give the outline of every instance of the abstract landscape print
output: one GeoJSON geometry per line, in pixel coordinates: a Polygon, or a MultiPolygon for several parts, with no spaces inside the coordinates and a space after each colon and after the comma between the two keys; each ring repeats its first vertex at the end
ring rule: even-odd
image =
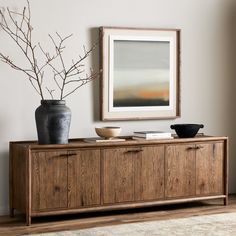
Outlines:
{"type": "Polygon", "coordinates": [[[113,97],[113,107],[136,107],[169,106],[170,102],[169,94],[170,90],[170,42],[164,41],[140,41],[116,40],[114,43],[114,52],[113,97]]]}
{"type": "Polygon", "coordinates": [[[179,97],[178,85],[179,81],[179,50],[178,35],[176,30],[170,31],[126,29],[120,29],[102,28],[103,35],[102,52],[103,57],[102,64],[102,81],[102,95],[103,99],[102,106],[102,114],[104,120],[154,119],[169,118],[179,116],[179,111],[178,107],[179,97]]]}

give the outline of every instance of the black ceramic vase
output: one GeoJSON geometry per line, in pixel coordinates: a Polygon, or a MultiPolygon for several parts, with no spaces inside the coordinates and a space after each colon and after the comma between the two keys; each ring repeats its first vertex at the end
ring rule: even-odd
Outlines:
{"type": "Polygon", "coordinates": [[[36,109],[35,113],[35,117],[38,136],[38,143],[41,144],[64,144],[68,143],[69,132],[71,119],[71,112],[69,108],[65,105],[65,101],[63,100],[41,100],[41,105],[36,109]]]}

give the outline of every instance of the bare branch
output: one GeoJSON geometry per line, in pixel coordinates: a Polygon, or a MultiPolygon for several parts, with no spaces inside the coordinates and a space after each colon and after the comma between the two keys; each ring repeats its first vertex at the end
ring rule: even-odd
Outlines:
{"type": "Polygon", "coordinates": [[[71,34],[63,38],[62,38],[58,32],[56,32],[56,34],[59,38],[61,40],[61,44],[69,38],[73,36],[73,34],[71,34]]]}
{"type": "Polygon", "coordinates": [[[86,81],[87,83],[88,78],[87,80],[88,75],[86,75],[86,78],[82,79],[82,78],[71,80],[66,82],[65,85],[76,82],[80,82],[84,83],[86,81]]]}
{"type": "MultiPolygon", "coordinates": [[[[31,84],[44,101],[43,91],[42,86],[43,86],[44,70],[48,67],[52,69],[53,74],[53,78],[60,91],[60,100],[68,96],[87,83],[98,77],[100,73],[95,73],[91,70],[89,76],[87,75],[83,78],[72,79],[76,76],[82,76],[85,72],[84,61],[92,52],[98,43],[94,44],[88,51],[84,45],[83,48],[83,55],[77,60],[73,60],[68,69],[64,60],[63,53],[65,48],[64,44],[66,40],[73,36],[71,34],[63,38],[57,31],[55,38],[49,34],[49,37],[54,47],[55,52],[51,54],[47,51],[43,49],[40,43],[36,44],[32,43],[32,34],[33,28],[31,24],[31,12],[29,0],[27,0],[27,6],[23,8],[23,11],[19,12],[11,11],[8,7],[6,16],[0,9],[0,18],[1,16],[0,26],[3,30],[12,40],[27,60],[28,66],[23,67],[15,63],[7,56],[1,53],[0,54],[0,59],[14,69],[25,73],[31,84]],[[78,85],[64,96],[64,90],[68,84],[76,84],[78,85]],[[38,48],[46,59],[42,64],[36,54],[38,52],[38,48]],[[15,21],[16,16],[20,19],[15,21]]],[[[54,90],[46,88],[53,100],[53,94],[54,90]]]]}
{"type": "Polygon", "coordinates": [[[54,74],[54,80],[57,86],[60,90],[61,92],[61,88],[62,89],[57,80],[57,73],[54,71],[53,70],[54,74]]]}
{"type": "Polygon", "coordinates": [[[0,27],[1,25],[1,27],[4,26],[8,27],[8,25],[3,11],[1,10],[0,9],[1,21],[0,27]]]}
{"type": "Polygon", "coordinates": [[[22,30],[24,21],[25,17],[25,13],[26,7],[24,7],[22,15],[22,19],[19,27],[20,27],[22,30]]]}
{"type": "Polygon", "coordinates": [[[47,60],[46,61],[41,67],[39,70],[40,73],[44,68],[45,67],[49,64],[50,64],[50,62],[56,59],[59,55],[59,54],[51,56],[50,55],[47,51],[46,53],[39,42],[38,44],[41,51],[45,56],[47,60]]]}
{"type": "Polygon", "coordinates": [[[63,81],[64,77],[65,76],[63,76],[61,71],[60,73],[57,69],[51,62],[56,59],[59,55],[60,54],[53,55],[55,56],[49,56],[51,55],[47,52],[45,52],[41,46],[40,42],[39,44],[39,47],[41,51],[45,56],[46,57],[46,61],[45,64],[38,70],[40,71],[47,65],[48,65],[53,69],[54,75],[54,79],[55,81],[55,77],[60,76],[63,81]]]}
{"type": "Polygon", "coordinates": [[[27,75],[28,76],[35,80],[38,80],[31,74],[29,73],[34,71],[31,70],[29,69],[20,68],[22,67],[16,65],[9,57],[4,55],[1,52],[0,54],[0,58],[3,62],[7,64],[11,67],[16,70],[21,71],[27,75]]]}
{"type": "Polygon", "coordinates": [[[46,88],[50,95],[53,100],[54,98],[52,93],[56,90],[51,90],[46,87],[46,88]]]}
{"type": "Polygon", "coordinates": [[[15,26],[16,28],[16,32],[14,33],[11,31],[9,27],[8,28],[9,31],[16,37],[16,41],[20,40],[24,43],[27,44],[27,39],[23,30],[18,26],[17,21],[15,21],[12,15],[13,14],[15,13],[11,11],[10,11],[8,7],[7,10],[7,11],[10,18],[12,22],[15,26]],[[18,33],[19,30],[22,34],[24,38],[21,37],[18,33]]]}
{"type": "Polygon", "coordinates": [[[90,76],[86,76],[86,78],[84,79],[80,79],[76,81],[73,82],[81,82],[77,87],[70,92],[63,96],[62,99],[66,99],[65,98],[73,93],[78,89],[84,85],[92,81],[98,77],[99,75],[99,73],[96,73],[92,74],[90,76]]]}
{"type": "Polygon", "coordinates": [[[77,65],[78,65],[89,56],[96,47],[97,45],[97,43],[93,45],[90,49],[91,50],[86,51],[85,47],[84,46],[85,52],[84,56],[80,57],[80,59],[76,62],[75,63],[75,64],[71,66],[67,72],[67,74],[69,74],[75,70],[77,65]]]}
{"type": "Polygon", "coordinates": [[[32,77],[28,77],[29,80],[31,84],[38,94],[41,95],[40,92],[39,90],[38,92],[38,90],[35,86],[32,80],[32,77]]]}
{"type": "Polygon", "coordinates": [[[42,79],[41,76],[43,75],[39,69],[35,55],[35,48],[37,47],[32,45],[31,36],[32,27],[30,24],[30,8],[28,0],[28,17],[25,17],[25,13],[26,11],[24,8],[23,13],[16,13],[12,11],[8,8],[7,9],[9,19],[13,24],[12,28],[8,25],[5,17],[2,12],[1,15],[3,18],[3,24],[1,21],[0,25],[3,30],[9,35],[16,44],[20,50],[21,50],[28,61],[32,70],[35,76],[29,75],[29,73],[12,62],[9,58],[2,55],[3,61],[9,65],[13,68],[24,72],[31,78],[37,79],[36,80],[38,87],[37,91],[39,91],[41,97],[43,100],[43,94],[41,86],[42,79]],[[17,21],[15,21],[13,15],[15,14],[19,15],[22,17],[20,22],[21,22],[19,25],[17,21]],[[23,29],[23,22],[25,22],[27,27],[27,34],[23,29]],[[28,52],[28,48],[30,48],[30,53],[28,52]],[[13,27],[14,25],[15,29],[14,31],[13,27]]]}

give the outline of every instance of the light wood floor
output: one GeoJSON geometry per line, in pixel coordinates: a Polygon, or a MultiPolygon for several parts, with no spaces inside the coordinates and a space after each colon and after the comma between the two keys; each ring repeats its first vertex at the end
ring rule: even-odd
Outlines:
{"type": "Polygon", "coordinates": [[[113,225],[125,223],[159,220],[173,219],[194,216],[232,212],[236,212],[236,195],[231,195],[229,198],[229,206],[224,206],[222,200],[213,200],[202,202],[198,202],[165,206],[152,207],[141,209],[133,209],[122,211],[118,211],[94,213],[85,213],[81,214],[47,217],[33,218],[32,225],[27,227],[25,224],[24,217],[20,215],[11,219],[9,216],[0,216],[0,235],[18,235],[49,232],[67,230],[73,230],[100,226],[113,225]]]}

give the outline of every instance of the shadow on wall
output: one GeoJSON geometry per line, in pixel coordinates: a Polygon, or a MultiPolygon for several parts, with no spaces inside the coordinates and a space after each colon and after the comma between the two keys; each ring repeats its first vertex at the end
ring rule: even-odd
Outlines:
{"type": "Polygon", "coordinates": [[[0,191],[0,194],[1,204],[4,204],[2,205],[0,205],[0,215],[3,215],[8,214],[9,198],[9,160],[9,152],[8,150],[6,151],[0,152],[0,166],[2,166],[0,173],[0,185],[2,190],[4,190],[5,191],[0,191]]]}
{"type": "Polygon", "coordinates": [[[236,193],[236,157],[235,159],[236,153],[236,121],[235,123],[236,117],[236,92],[235,94],[236,88],[236,1],[234,1],[230,9],[230,16],[228,22],[230,26],[230,35],[231,33],[230,40],[230,51],[229,55],[231,55],[228,61],[232,64],[231,69],[232,67],[231,72],[230,95],[229,104],[230,120],[230,125],[229,146],[229,192],[232,193],[236,193]]]}
{"type": "MultiPolygon", "coordinates": [[[[93,120],[95,121],[99,121],[100,119],[100,91],[101,75],[99,78],[92,82],[93,84],[92,89],[93,113],[94,115],[93,120]]],[[[99,71],[100,68],[99,47],[100,40],[99,35],[99,27],[95,27],[97,28],[91,28],[90,33],[90,41],[94,43],[98,42],[97,48],[94,51],[91,58],[92,61],[91,62],[92,67],[95,71],[99,71]]]]}

